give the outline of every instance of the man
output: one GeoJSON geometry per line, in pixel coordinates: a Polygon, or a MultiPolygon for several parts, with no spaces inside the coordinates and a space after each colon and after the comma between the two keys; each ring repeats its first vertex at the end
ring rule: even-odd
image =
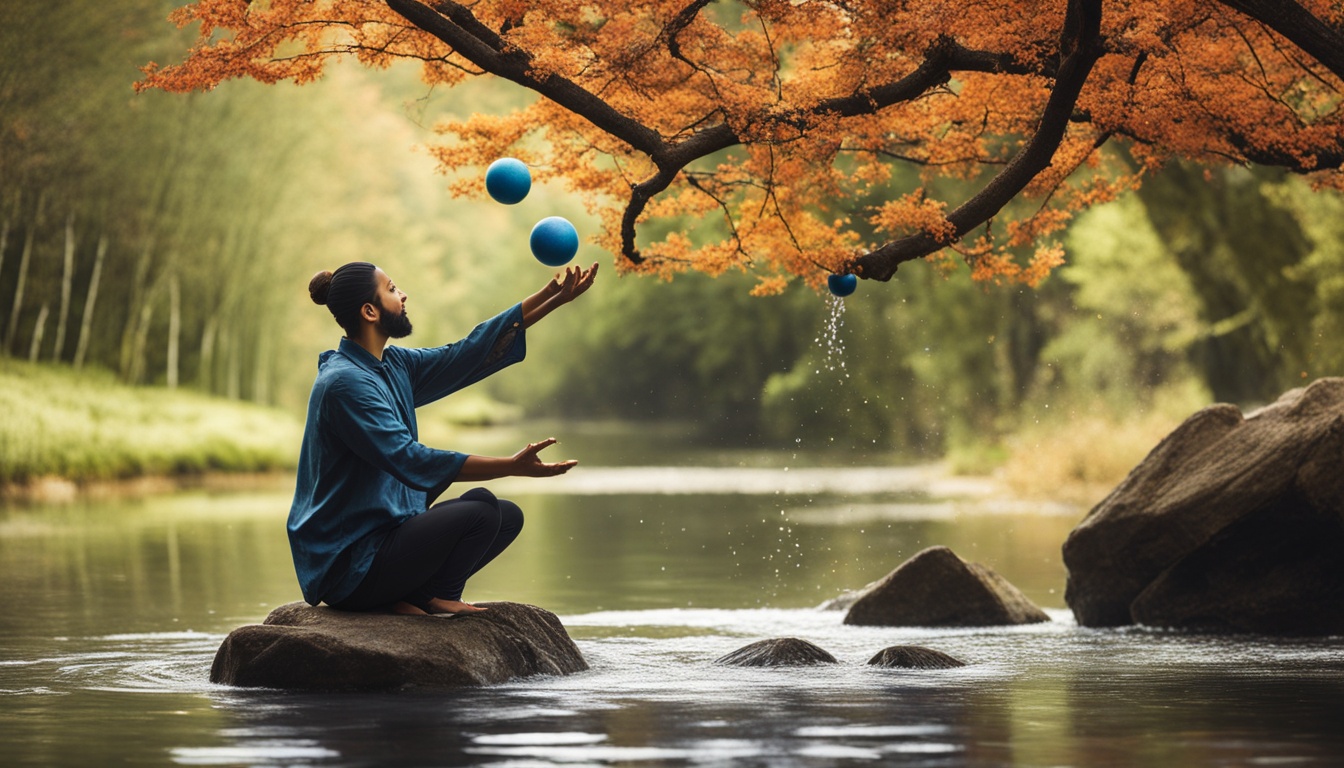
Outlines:
{"type": "Polygon", "coordinates": [[[486,457],[430,448],[419,443],[415,408],[435,401],[524,359],[526,328],[589,290],[596,276],[597,264],[585,270],[572,266],[522,302],[478,326],[462,341],[432,350],[388,346],[389,339],[407,337],[413,329],[406,310],[407,297],[381,269],[364,261],[316,274],[308,286],[314,303],[327,306],[345,333],[337,349],[322,353],[310,400],[288,530],[295,567],[306,602],[348,610],[389,609],[403,614],[458,614],[484,610],[461,600],[466,580],[504,550],[520,532],[524,518],[518,506],[477,487],[455,499],[433,504],[450,484],[514,476],[545,477],[566,473],[577,461],[545,462],[538,456],[555,438],[532,443],[511,457],[486,457]]]}

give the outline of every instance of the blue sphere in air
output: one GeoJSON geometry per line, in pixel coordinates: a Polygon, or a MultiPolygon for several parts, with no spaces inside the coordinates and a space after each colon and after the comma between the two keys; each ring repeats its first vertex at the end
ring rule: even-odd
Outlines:
{"type": "Polygon", "coordinates": [[[555,267],[567,264],[576,254],[579,243],[578,233],[573,225],[563,217],[553,216],[541,220],[533,227],[530,237],[530,247],[535,258],[546,266],[555,267]]]}
{"type": "Polygon", "coordinates": [[[829,290],[834,296],[842,297],[850,295],[856,290],[857,284],[857,277],[852,274],[830,274],[827,280],[829,290]]]}
{"type": "Polygon", "coordinates": [[[514,158],[501,158],[491,163],[487,170],[485,179],[486,189],[490,196],[498,202],[510,205],[515,204],[524,199],[530,190],[531,184],[530,172],[524,163],[514,158]]]}

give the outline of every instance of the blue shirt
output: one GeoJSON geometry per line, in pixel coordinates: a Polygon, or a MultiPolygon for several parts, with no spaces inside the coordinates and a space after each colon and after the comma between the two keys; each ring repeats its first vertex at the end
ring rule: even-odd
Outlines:
{"type": "Polygon", "coordinates": [[[305,600],[311,604],[339,602],[353,592],[364,577],[380,544],[393,526],[420,513],[456,478],[467,458],[466,454],[430,448],[419,443],[415,408],[437,400],[523,359],[526,351],[521,304],[477,326],[463,341],[433,349],[385,348],[381,361],[350,339],[342,338],[338,349],[322,352],[308,407],[293,504],[288,519],[288,533],[295,568],[305,600]]]}

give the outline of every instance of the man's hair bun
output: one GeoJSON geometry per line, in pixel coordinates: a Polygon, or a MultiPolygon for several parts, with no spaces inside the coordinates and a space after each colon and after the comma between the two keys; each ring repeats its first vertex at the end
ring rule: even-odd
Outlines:
{"type": "Polygon", "coordinates": [[[310,295],[314,303],[321,305],[326,305],[334,273],[326,269],[315,274],[310,281],[309,286],[310,295]]]}

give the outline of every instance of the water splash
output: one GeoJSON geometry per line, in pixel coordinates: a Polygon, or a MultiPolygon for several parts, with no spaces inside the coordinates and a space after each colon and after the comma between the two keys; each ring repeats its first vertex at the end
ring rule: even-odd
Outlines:
{"type": "Polygon", "coordinates": [[[849,378],[845,362],[845,346],[840,332],[844,325],[844,315],[845,307],[844,298],[832,295],[829,299],[829,312],[825,325],[820,333],[813,341],[822,348],[822,366],[815,371],[818,375],[824,370],[837,376],[838,383],[843,385],[845,379],[849,378]]]}

